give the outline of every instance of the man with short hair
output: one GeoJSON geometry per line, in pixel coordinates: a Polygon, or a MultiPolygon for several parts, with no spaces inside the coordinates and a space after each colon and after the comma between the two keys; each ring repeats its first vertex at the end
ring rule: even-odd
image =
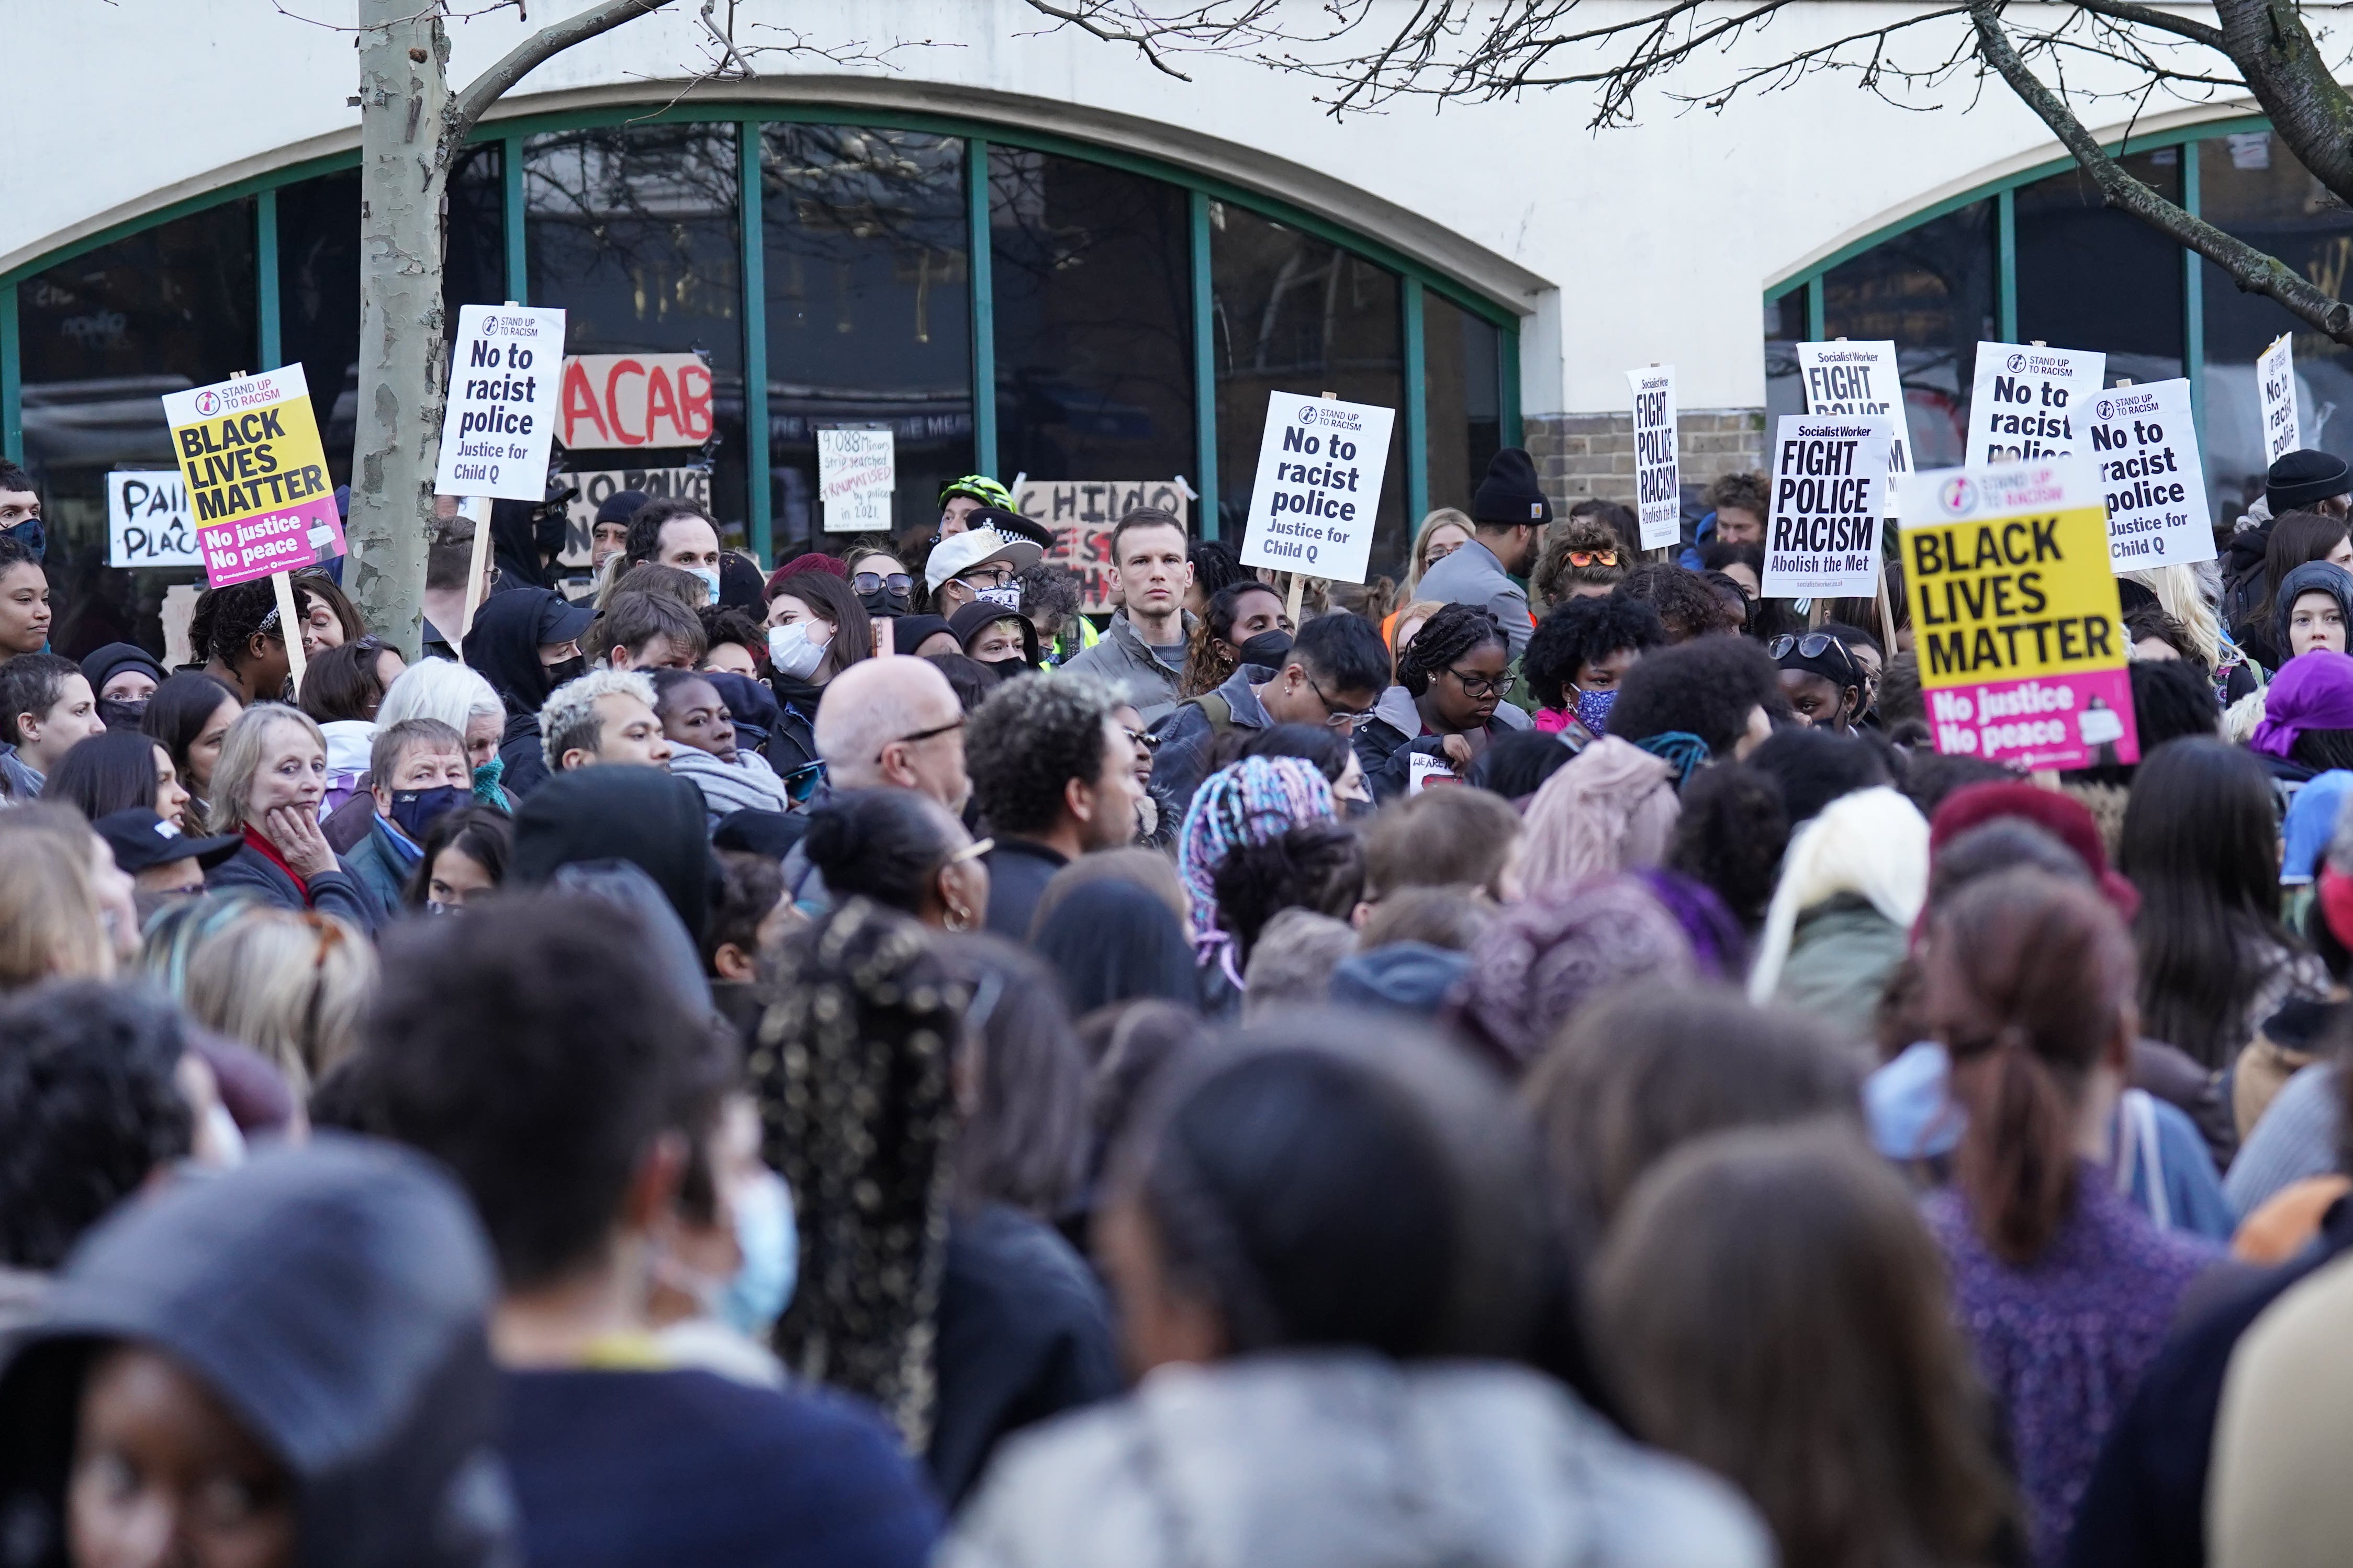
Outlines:
{"type": "Polygon", "coordinates": [[[547,766],[554,774],[601,763],[667,766],[672,752],[656,711],[654,685],[648,675],[617,668],[596,669],[555,689],[541,710],[540,721],[547,766]]]}
{"type": "Polygon", "coordinates": [[[1019,572],[1039,562],[1044,551],[1035,542],[1010,533],[1009,524],[1019,520],[986,507],[970,514],[971,528],[945,538],[931,551],[923,567],[930,595],[929,612],[950,620],[964,606],[980,600],[985,591],[1008,610],[1018,611],[1020,598],[1013,582],[1019,572]],[[1009,525],[1003,531],[995,525],[1000,522],[1009,525]]]}
{"type": "Polygon", "coordinates": [[[0,665],[0,735],[12,748],[0,755],[0,773],[5,773],[11,792],[19,802],[39,797],[47,775],[75,744],[106,729],[87,679],[76,662],[52,654],[28,652],[0,665]]]}
{"type": "Polygon", "coordinates": [[[967,750],[975,797],[997,843],[987,858],[991,872],[987,929],[1013,942],[1026,942],[1036,906],[1053,873],[1086,851],[1121,847],[1134,840],[1142,790],[1134,775],[1133,745],[1113,715],[1125,700],[1116,688],[1090,676],[1059,673],[1000,686],[973,715],[967,750]]]}
{"type": "Polygon", "coordinates": [[[833,789],[907,788],[928,795],[952,813],[961,814],[972,790],[965,758],[965,714],[953,689],[937,668],[923,658],[892,656],[853,663],[828,684],[814,721],[814,740],[833,789]]]}
{"type": "Polygon", "coordinates": [[[497,1260],[501,1294],[491,1324],[491,1351],[503,1370],[503,1460],[522,1523],[522,1561],[578,1568],[628,1568],[656,1562],[739,1568],[777,1561],[919,1568],[938,1535],[939,1513],[895,1434],[857,1400],[806,1387],[767,1388],[666,1363],[655,1352],[648,1307],[677,1216],[691,1142],[706,1135],[725,1083],[708,1081],[709,1025],[659,963],[646,923],[626,908],[578,893],[509,893],[492,913],[468,910],[399,930],[385,942],[384,977],[355,1069],[384,1134],[440,1160],[472,1200],[497,1260]]]}
{"type": "Polygon", "coordinates": [[[719,603],[721,549],[718,528],[699,504],[681,498],[661,498],[648,502],[630,519],[624,552],[625,569],[648,562],[688,571],[704,581],[708,604],[719,603]]]}
{"type": "Polygon", "coordinates": [[[369,777],[376,817],[365,837],[343,858],[344,868],[388,917],[401,912],[406,887],[423,856],[422,844],[431,822],[448,811],[463,807],[471,801],[471,776],[461,732],[440,721],[418,717],[379,728],[371,743],[369,777]]]}
{"type": "Polygon", "coordinates": [[[708,645],[698,614],[664,594],[633,592],[617,593],[592,626],[585,650],[590,667],[633,670],[672,668],[691,670],[699,667],[708,645]]]}
{"type": "Polygon", "coordinates": [[[1551,507],[1537,480],[1533,459],[1524,448],[1505,447],[1495,455],[1472,501],[1474,538],[1431,566],[1419,581],[1418,598],[1482,606],[1494,614],[1507,635],[1511,658],[1517,661],[1534,630],[1525,590],[1514,578],[1525,579],[1535,563],[1543,534],[1552,517],[1551,507]]]}
{"type": "Polygon", "coordinates": [[[607,560],[626,551],[630,523],[635,514],[649,503],[650,497],[639,490],[618,490],[600,503],[591,527],[591,574],[600,574],[607,560]]]}
{"type": "Polygon", "coordinates": [[[46,540],[41,500],[31,476],[24,468],[5,458],[0,458],[0,536],[8,537],[24,545],[37,563],[45,560],[46,540]]]}
{"type": "Polygon", "coordinates": [[[1185,667],[1188,642],[1196,619],[1182,607],[1193,576],[1186,529],[1172,513],[1146,507],[1125,514],[1110,537],[1114,577],[1123,599],[1100,642],[1066,661],[1065,669],[1104,678],[1122,687],[1148,725],[1175,705],[1185,667]]]}
{"type": "Polygon", "coordinates": [[[1180,822],[1210,764],[1219,737],[1232,730],[1258,731],[1286,722],[1334,728],[1350,736],[1369,717],[1392,679],[1393,662],[1378,629],[1360,617],[1343,612],[1315,617],[1301,628],[1280,668],[1244,663],[1218,690],[1178,703],[1153,729],[1158,743],[1153,772],[1155,791],[1165,802],[1164,810],[1180,822]]]}

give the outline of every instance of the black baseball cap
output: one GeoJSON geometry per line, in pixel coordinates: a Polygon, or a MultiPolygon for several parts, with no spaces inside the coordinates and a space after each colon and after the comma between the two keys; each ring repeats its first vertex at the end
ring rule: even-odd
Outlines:
{"type": "Polygon", "coordinates": [[[132,807],[100,816],[91,826],[111,847],[119,869],[133,875],[144,869],[186,858],[195,858],[207,871],[233,856],[244,840],[237,835],[191,838],[147,807],[132,807]]]}

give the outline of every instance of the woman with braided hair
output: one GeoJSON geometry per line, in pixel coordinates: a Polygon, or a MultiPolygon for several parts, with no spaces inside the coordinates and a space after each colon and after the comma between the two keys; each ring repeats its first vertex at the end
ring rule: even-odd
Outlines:
{"type": "MultiPolygon", "coordinates": [[[[245,705],[282,700],[290,670],[285,627],[281,626],[274,589],[269,579],[259,579],[201,594],[190,626],[204,628],[205,643],[194,650],[206,660],[202,669],[232,688],[245,705]]],[[[312,600],[305,587],[297,584],[292,590],[298,612],[297,638],[301,636],[301,617],[307,617],[312,600]]]]}
{"type": "Polygon", "coordinates": [[[1443,758],[1458,777],[1464,777],[1493,738],[1530,728],[1526,714],[1502,700],[1510,685],[1510,647],[1500,620],[1483,606],[1451,603],[1430,617],[1397,657],[1397,683],[1383,695],[1372,720],[1359,729],[1354,742],[1375,800],[1384,803],[1409,794],[1413,754],[1443,758]]]}
{"type": "MultiPolygon", "coordinates": [[[[1313,762],[1288,756],[1250,758],[1211,774],[1195,795],[1178,836],[1178,872],[1191,903],[1197,962],[1201,974],[1204,1014],[1214,1016],[1239,1011],[1246,947],[1221,911],[1218,878],[1219,869],[1237,848],[1287,840],[1295,832],[1333,822],[1336,816],[1331,784],[1313,762]]],[[[1322,847],[1300,839],[1298,847],[1303,858],[1323,859],[1322,847]]],[[[1255,908],[1251,912],[1261,926],[1277,910],[1255,908]]]]}

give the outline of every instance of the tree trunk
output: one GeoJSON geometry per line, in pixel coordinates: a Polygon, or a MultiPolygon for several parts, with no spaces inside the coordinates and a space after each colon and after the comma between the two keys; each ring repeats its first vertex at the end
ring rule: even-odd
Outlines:
{"type": "Polygon", "coordinates": [[[418,654],[426,550],[434,510],[434,479],[445,395],[444,242],[450,128],[447,42],[436,7],[413,0],[358,0],[362,121],[361,313],[354,462],[347,531],[353,553],[345,584],[370,628],[414,659],[418,654]]]}

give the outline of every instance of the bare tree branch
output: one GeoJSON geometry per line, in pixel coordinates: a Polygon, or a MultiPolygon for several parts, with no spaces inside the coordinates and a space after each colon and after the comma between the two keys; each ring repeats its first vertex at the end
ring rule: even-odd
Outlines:
{"type": "Polygon", "coordinates": [[[2127,0],[2075,0],[2082,10],[2116,20],[2167,32],[2221,53],[2228,53],[2221,29],[2179,16],[2150,5],[2131,3],[2127,0]]]}
{"type": "Polygon", "coordinates": [[[450,146],[461,142],[484,111],[533,69],[562,51],[667,5],[670,0],[602,0],[570,17],[546,26],[522,41],[454,98],[449,110],[450,146]]]}
{"type": "Polygon", "coordinates": [[[2191,215],[2122,169],[2060,98],[2024,64],[2004,28],[1998,0],[1978,0],[1969,8],[1983,58],[2037,114],[2099,185],[2106,201],[2157,228],[2222,268],[2241,289],[2270,297],[2302,321],[2339,342],[2353,343],[2353,310],[2274,258],[2191,215]]]}

